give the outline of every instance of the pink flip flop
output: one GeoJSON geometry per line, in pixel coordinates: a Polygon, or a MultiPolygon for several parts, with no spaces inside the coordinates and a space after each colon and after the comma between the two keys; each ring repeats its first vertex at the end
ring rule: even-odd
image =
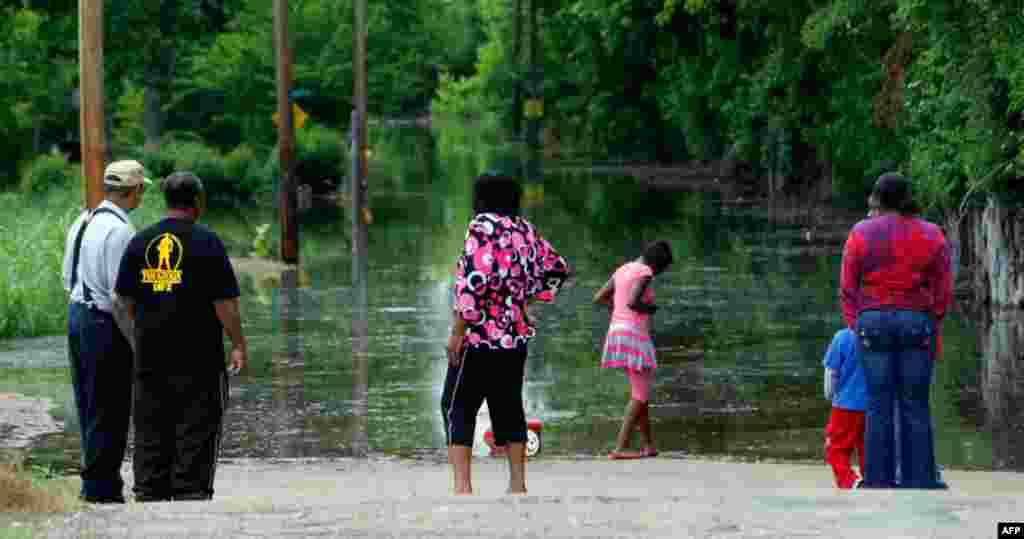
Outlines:
{"type": "Polygon", "coordinates": [[[609,454],[609,458],[612,460],[622,460],[639,459],[645,456],[641,453],[629,451],[614,451],[609,454]]]}
{"type": "Polygon", "coordinates": [[[643,448],[640,455],[644,458],[650,458],[655,457],[659,454],[657,450],[653,448],[643,448]]]}

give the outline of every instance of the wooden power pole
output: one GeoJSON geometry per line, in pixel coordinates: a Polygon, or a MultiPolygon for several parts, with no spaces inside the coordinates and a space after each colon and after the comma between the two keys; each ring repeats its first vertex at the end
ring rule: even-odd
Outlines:
{"type": "Polygon", "coordinates": [[[291,69],[292,65],[291,50],[288,27],[288,0],[274,0],[274,32],[276,48],[278,119],[278,136],[280,171],[279,199],[280,207],[281,241],[281,257],[284,262],[290,264],[298,264],[298,234],[295,167],[295,149],[293,120],[291,98],[291,69]]]}
{"type": "Polygon", "coordinates": [[[352,348],[354,397],[355,403],[353,414],[356,420],[356,429],[352,442],[355,452],[363,456],[368,450],[369,331],[368,287],[368,232],[367,227],[371,220],[367,199],[368,184],[367,173],[367,0],[354,0],[353,56],[353,99],[355,107],[352,113],[351,189],[352,257],[352,348]]]}
{"type": "MultiPolygon", "coordinates": [[[[367,4],[366,0],[356,0],[355,4],[353,40],[353,70],[355,111],[352,128],[353,136],[352,170],[351,193],[352,243],[353,269],[358,270],[360,263],[366,259],[368,252],[368,237],[367,226],[371,219],[368,204],[367,125],[367,4]]],[[[361,274],[356,270],[354,276],[361,274]]]]}
{"type": "Polygon", "coordinates": [[[79,0],[79,54],[80,76],[80,131],[81,163],[85,202],[86,206],[91,209],[96,207],[103,199],[103,178],[106,156],[104,97],[103,12],[103,0],[79,0]]]}

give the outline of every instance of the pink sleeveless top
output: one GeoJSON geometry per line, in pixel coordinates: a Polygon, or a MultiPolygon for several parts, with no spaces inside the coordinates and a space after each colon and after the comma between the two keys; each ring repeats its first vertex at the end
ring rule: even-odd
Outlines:
{"type": "MultiPolygon", "coordinates": [[[[628,323],[643,329],[647,330],[650,315],[638,312],[628,307],[630,301],[633,284],[645,277],[653,277],[653,270],[645,264],[634,262],[629,262],[619,267],[612,276],[614,287],[613,301],[614,307],[611,319],[611,323],[620,322],[628,323]]],[[[653,287],[649,284],[643,296],[644,303],[653,303],[654,299],[653,287]]]]}

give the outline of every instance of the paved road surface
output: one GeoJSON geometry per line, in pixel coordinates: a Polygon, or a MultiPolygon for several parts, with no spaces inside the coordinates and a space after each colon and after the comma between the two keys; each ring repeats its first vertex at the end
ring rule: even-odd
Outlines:
{"type": "Polygon", "coordinates": [[[367,537],[428,537],[545,538],[566,537],[859,538],[882,539],[919,538],[993,538],[997,521],[1024,520],[1024,474],[946,471],[945,477],[953,488],[944,492],[906,491],[839,491],[832,488],[826,466],[783,464],[751,464],[662,457],[635,461],[608,461],[601,459],[539,459],[528,464],[528,496],[505,496],[506,463],[488,458],[475,459],[473,471],[476,496],[452,497],[450,471],[444,461],[389,459],[229,463],[218,467],[215,501],[155,504],[92,508],[54,523],[47,537],[74,538],[367,537]]]}

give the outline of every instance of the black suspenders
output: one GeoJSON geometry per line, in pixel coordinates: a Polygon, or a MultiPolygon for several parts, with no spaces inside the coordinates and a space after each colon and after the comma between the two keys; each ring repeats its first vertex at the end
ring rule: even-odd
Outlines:
{"type": "MultiPolygon", "coordinates": [[[[78,279],[78,270],[82,240],[87,227],[95,216],[102,213],[110,214],[114,216],[123,223],[128,224],[122,217],[112,210],[108,208],[101,207],[94,211],[84,219],[76,237],[74,245],[73,258],[71,272],[71,285],[70,287],[72,294],[78,279]]],[[[91,291],[83,279],[82,283],[83,287],[84,302],[88,304],[92,302],[91,291]]]]}

